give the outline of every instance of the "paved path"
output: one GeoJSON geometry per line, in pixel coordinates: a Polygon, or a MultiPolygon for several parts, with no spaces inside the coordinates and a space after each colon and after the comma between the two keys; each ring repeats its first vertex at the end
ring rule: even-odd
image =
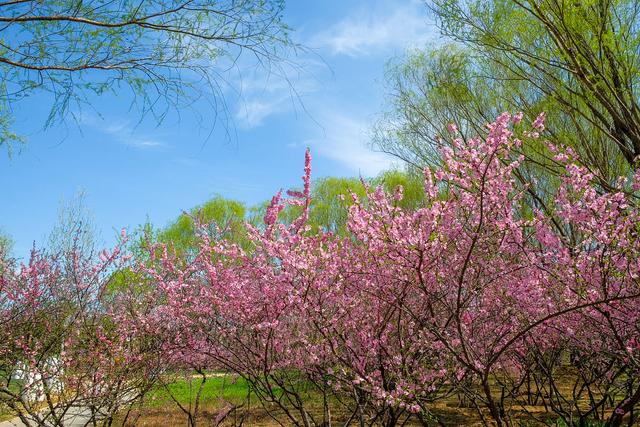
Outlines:
{"type": "MultiPolygon", "coordinates": [[[[90,418],[90,412],[86,409],[78,408],[70,410],[63,420],[65,426],[70,427],[82,427],[86,426],[90,418]]],[[[9,421],[0,422],[0,427],[27,427],[19,418],[15,418],[9,421]]],[[[34,423],[31,425],[35,426],[37,424],[34,423]]]]}

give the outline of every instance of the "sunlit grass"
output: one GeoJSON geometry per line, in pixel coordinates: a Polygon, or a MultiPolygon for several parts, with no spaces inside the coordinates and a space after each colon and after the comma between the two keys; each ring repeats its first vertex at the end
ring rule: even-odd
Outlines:
{"type": "MultiPolygon", "coordinates": [[[[249,385],[243,378],[232,375],[218,375],[208,377],[203,387],[200,399],[201,405],[206,406],[213,406],[222,400],[236,404],[240,403],[245,399],[249,393],[249,385]]],[[[194,404],[199,389],[201,378],[195,376],[191,379],[185,378],[180,378],[173,381],[165,386],[159,386],[154,389],[146,399],[148,407],[159,407],[171,404],[175,404],[174,399],[182,405],[188,405],[190,402],[194,404]]]]}

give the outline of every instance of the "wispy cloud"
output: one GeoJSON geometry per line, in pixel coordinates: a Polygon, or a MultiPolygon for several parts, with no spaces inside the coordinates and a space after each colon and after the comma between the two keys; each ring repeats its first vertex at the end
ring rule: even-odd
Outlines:
{"type": "Polygon", "coordinates": [[[327,49],[334,55],[346,55],[354,57],[376,54],[388,54],[390,50],[418,47],[430,40],[435,39],[437,33],[432,22],[429,18],[423,2],[419,1],[410,1],[400,6],[387,1],[368,2],[366,7],[353,11],[351,15],[312,37],[309,43],[313,46],[327,49]]]}
{"type": "Polygon", "coordinates": [[[105,133],[114,137],[118,141],[124,144],[135,148],[142,149],[160,148],[166,146],[166,144],[154,138],[139,134],[136,130],[135,126],[129,120],[124,120],[111,123],[110,125],[100,127],[100,130],[105,133]]]}
{"type": "Polygon", "coordinates": [[[286,106],[285,101],[289,98],[282,96],[268,100],[266,99],[255,99],[242,103],[238,108],[235,115],[235,119],[240,123],[241,127],[246,129],[253,128],[260,126],[264,121],[268,117],[286,110],[286,106]]]}
{"type": "Polygon", "coordinates": [[[166,144],[153,137],[142,134],[131,121],[125,120],[105,121],[107,120],[88,114],[81,114],[78,118],[81,123],[91,127],[105,134],[110,136],[119,143],[139,149],[149,149],[166,147],[166,144]]]}
{"type": "Polygon", "coordinates": [[[253,128],[262,125],[268,117],[289,112],[297,109],[304,110],[302,99],[318,91],[320,87],[316,74],[322,71],[327,66],[313,58],[300,58],[296,64],[280,64],[277,69],[267,69],[255,67],[240,72],[236,80],[236,84],[239,89],[239,95],[234,118],[241,127],[245,129],[253,128]]]}
{"type": "Polygon", "coordinates": [[[371,177],[394,166],[394,159],[390,156],[383,153],[372,151],[368,146],[370,135],[370,126],[368,121],[346,116],[337,112],[323,114],[322,121],[326,128],[324,137],[320,137],[303,141],[302,144],[309,146],[316,152],[321,155],[340,162],[353,172],[366,177],[371,177]]]}

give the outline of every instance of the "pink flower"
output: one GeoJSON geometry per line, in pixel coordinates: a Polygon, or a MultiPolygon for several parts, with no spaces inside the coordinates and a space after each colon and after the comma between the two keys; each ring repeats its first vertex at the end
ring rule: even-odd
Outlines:
{"type": "MultiPolygon", "coordinates": [[[[196,233],[197,252],[185,262],[169,245],[153,244],[138,263],[130,263],[131,274],[121,275],[129,283],[105,301],[95,299],[113,282],[105,268],[107,261],[119,266],[130,255],[102,249],[99,263],[76,257],[78,280],[65,280],[67,265],[34,252],[28,264],[19,268],[0,266],[0,356],[10,343],[26,364],[38,359],[44,344],[19,326],[31,322],[7,323],[6,309],[20,304],[37,309],[52,294],[72,298],[82,294],[90,304],[66,304],[65,309],[100,307],[99,325],[110,325],[92,340],[100,347],[90,354],[98,369],[95,377],[108,384],[115,361],[144,361],[148,357],[137,343],[154,342],[153,363],[191,373],[194,366],[209,366],[249,377],[272,372],[296,372],[295,378],[331,380],[331,387],[346,396],[364,393],[379,410],[401,407],[414,414],[441,391],[461,385],[477,387],[480,373],[521,378],[530,365],[527,358],[558,351],[568,342],[580,352],[616,366],[626,362],[637,369],[638,337],[634,322],[640,317],[638,299],[630,298],[606,303],[611,315],[607,320],[597,306],[605,295],[632,296],[637,290],[640,210],[621,186],[618,192],[603,192],[594,174],[579,164],[578,155],[563,147],[550,148],[565,167],[559,169],[558,190],[549,195],[548,209],[521,215],[532,208],[517,178],[522,161],[510,124],[522,121],[522,115],[503,113],[488,128],[487,134],[465,142],[458,138],[442,151],[442,166],[425,170],[422,202],[415,210],[396,207],[403,191],[365,185],[363,198],[351,192],[353,204],[342,213],[348,216],[345,234],[319,227],[311,231],[307,218],[311,194],[311,157],[306,151],[302,190],[290,192],[288,202],[301,206],[297,218],[279,221],[278,215],[286,204],[278,192],[265,212],[265,228],[249,225],[242,245],[196,233]],[[575,238],[567,239],[561,229],[575,229],[575,238]],[[384,384],[391,377],[395,386],[384,384]]],[[[77,322],[95,318],[81,313],[62,324],[69,329],[63,351],[69,363],[86,356],[86,325],[77,322]]],[[[46,316],[38,316],[43,332],[57,329],[46,316]]],[[[543,113],[530,130],[537,135],[544,127],[543,113]]],[[[632,405],[628,401],[615,410],[620,415],[632,405]]],[[[606,382],[613,377],[606,371],[601,378],[606,382]]],[[[149,364],[149,372],[163,371],[149,364]]]]}
{"type": "Polygon", "coordinates": [[[517,124],[520,123],[523,118],[523,112],[517,112],[512,118],[512,120],[513,124],[517,124]]]}
{"type": "Polygon", "coordinates": [[[415,404],[409,406],[409,412],[414,413],[419,413],[421,409],[419,405],[415,404]]]}
{"type": "Polygon", "coordinates": [[[537,129],[539,131],[543,131],[545,128],[545,112],[541,112],[536,118],[532,124],[533,128],[537,129]]]}

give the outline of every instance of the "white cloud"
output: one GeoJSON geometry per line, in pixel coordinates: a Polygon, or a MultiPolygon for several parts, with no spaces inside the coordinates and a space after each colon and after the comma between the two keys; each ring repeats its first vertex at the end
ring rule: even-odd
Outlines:
{"type": "Polygon", "coordinates": [[[342,163],[355,173],[367,177],[371,177],[394,166],[395,162],[392,157],[383,153],[373,151],[368,145],[370,133],[370,127],[368,122],[334,112],[324,115],[322,122],[325,127],[325,136],[304,141],[304,145],[309,145],[314,152],[342,163]]]}
{"type": "Polygon", "coordinates": [[[362,8],[341,21],[312,37],[310,45],[329,49],[331,53],[337,55],[341,54],[355,57],[376,54],[388,54],[390,50],[418,47],[435,38],[437,33],[432,21],[428,18],[426,8],[423,2],[411,1],[398,6],[397,2],[384,1],[368,3],[366,8],[362,8]]]}
{"type": "Polygon", "coordinates": [[[269,69],[253,66],[240,72],[235,80],[235,84],[239,89],[239,97],[234,118],[242,128],[253,128],[261,125],[268,117],[278,114],[286,113],[297,108],[303,109],[302,98],[316,92],[319,88],[319,83],[314,74],[327,67],[323,64],[311,58],[300,58],[296,64],[279,64],[276,69],[269,69]]]}
{"type": "Polygon", "coordinates": [[[111,121],[107,124],[106,120],[90,114],[82,113],[77,116],[80,123],[91,127],[103,133],[112,137],[117,141],[128,146],[140,149],[148,149],[165,147],[166,144],[146,135],[139,134],[135,125],[130,120],[119,120],[111,121]]]}
{"type": "Polygon", "coordinates": [[[105,133],[112,136],[120,142],[126,145],[141,149],[157,148],[166,146],[165,144],[153,138],[143,135],[137,134],[135,126],[128,120],[123,120],[114,122],[109,125],[99,127],[100,130],[105,133]]]}
{"type": "Polygon", "coordinates": [[[243,103],[238,109],[235,116],[243,128],[253,128],[262,124],[266,118],[284,110],[284,100],[287,98],[279,97],[270,101],[255,99],[243,103]]]}

